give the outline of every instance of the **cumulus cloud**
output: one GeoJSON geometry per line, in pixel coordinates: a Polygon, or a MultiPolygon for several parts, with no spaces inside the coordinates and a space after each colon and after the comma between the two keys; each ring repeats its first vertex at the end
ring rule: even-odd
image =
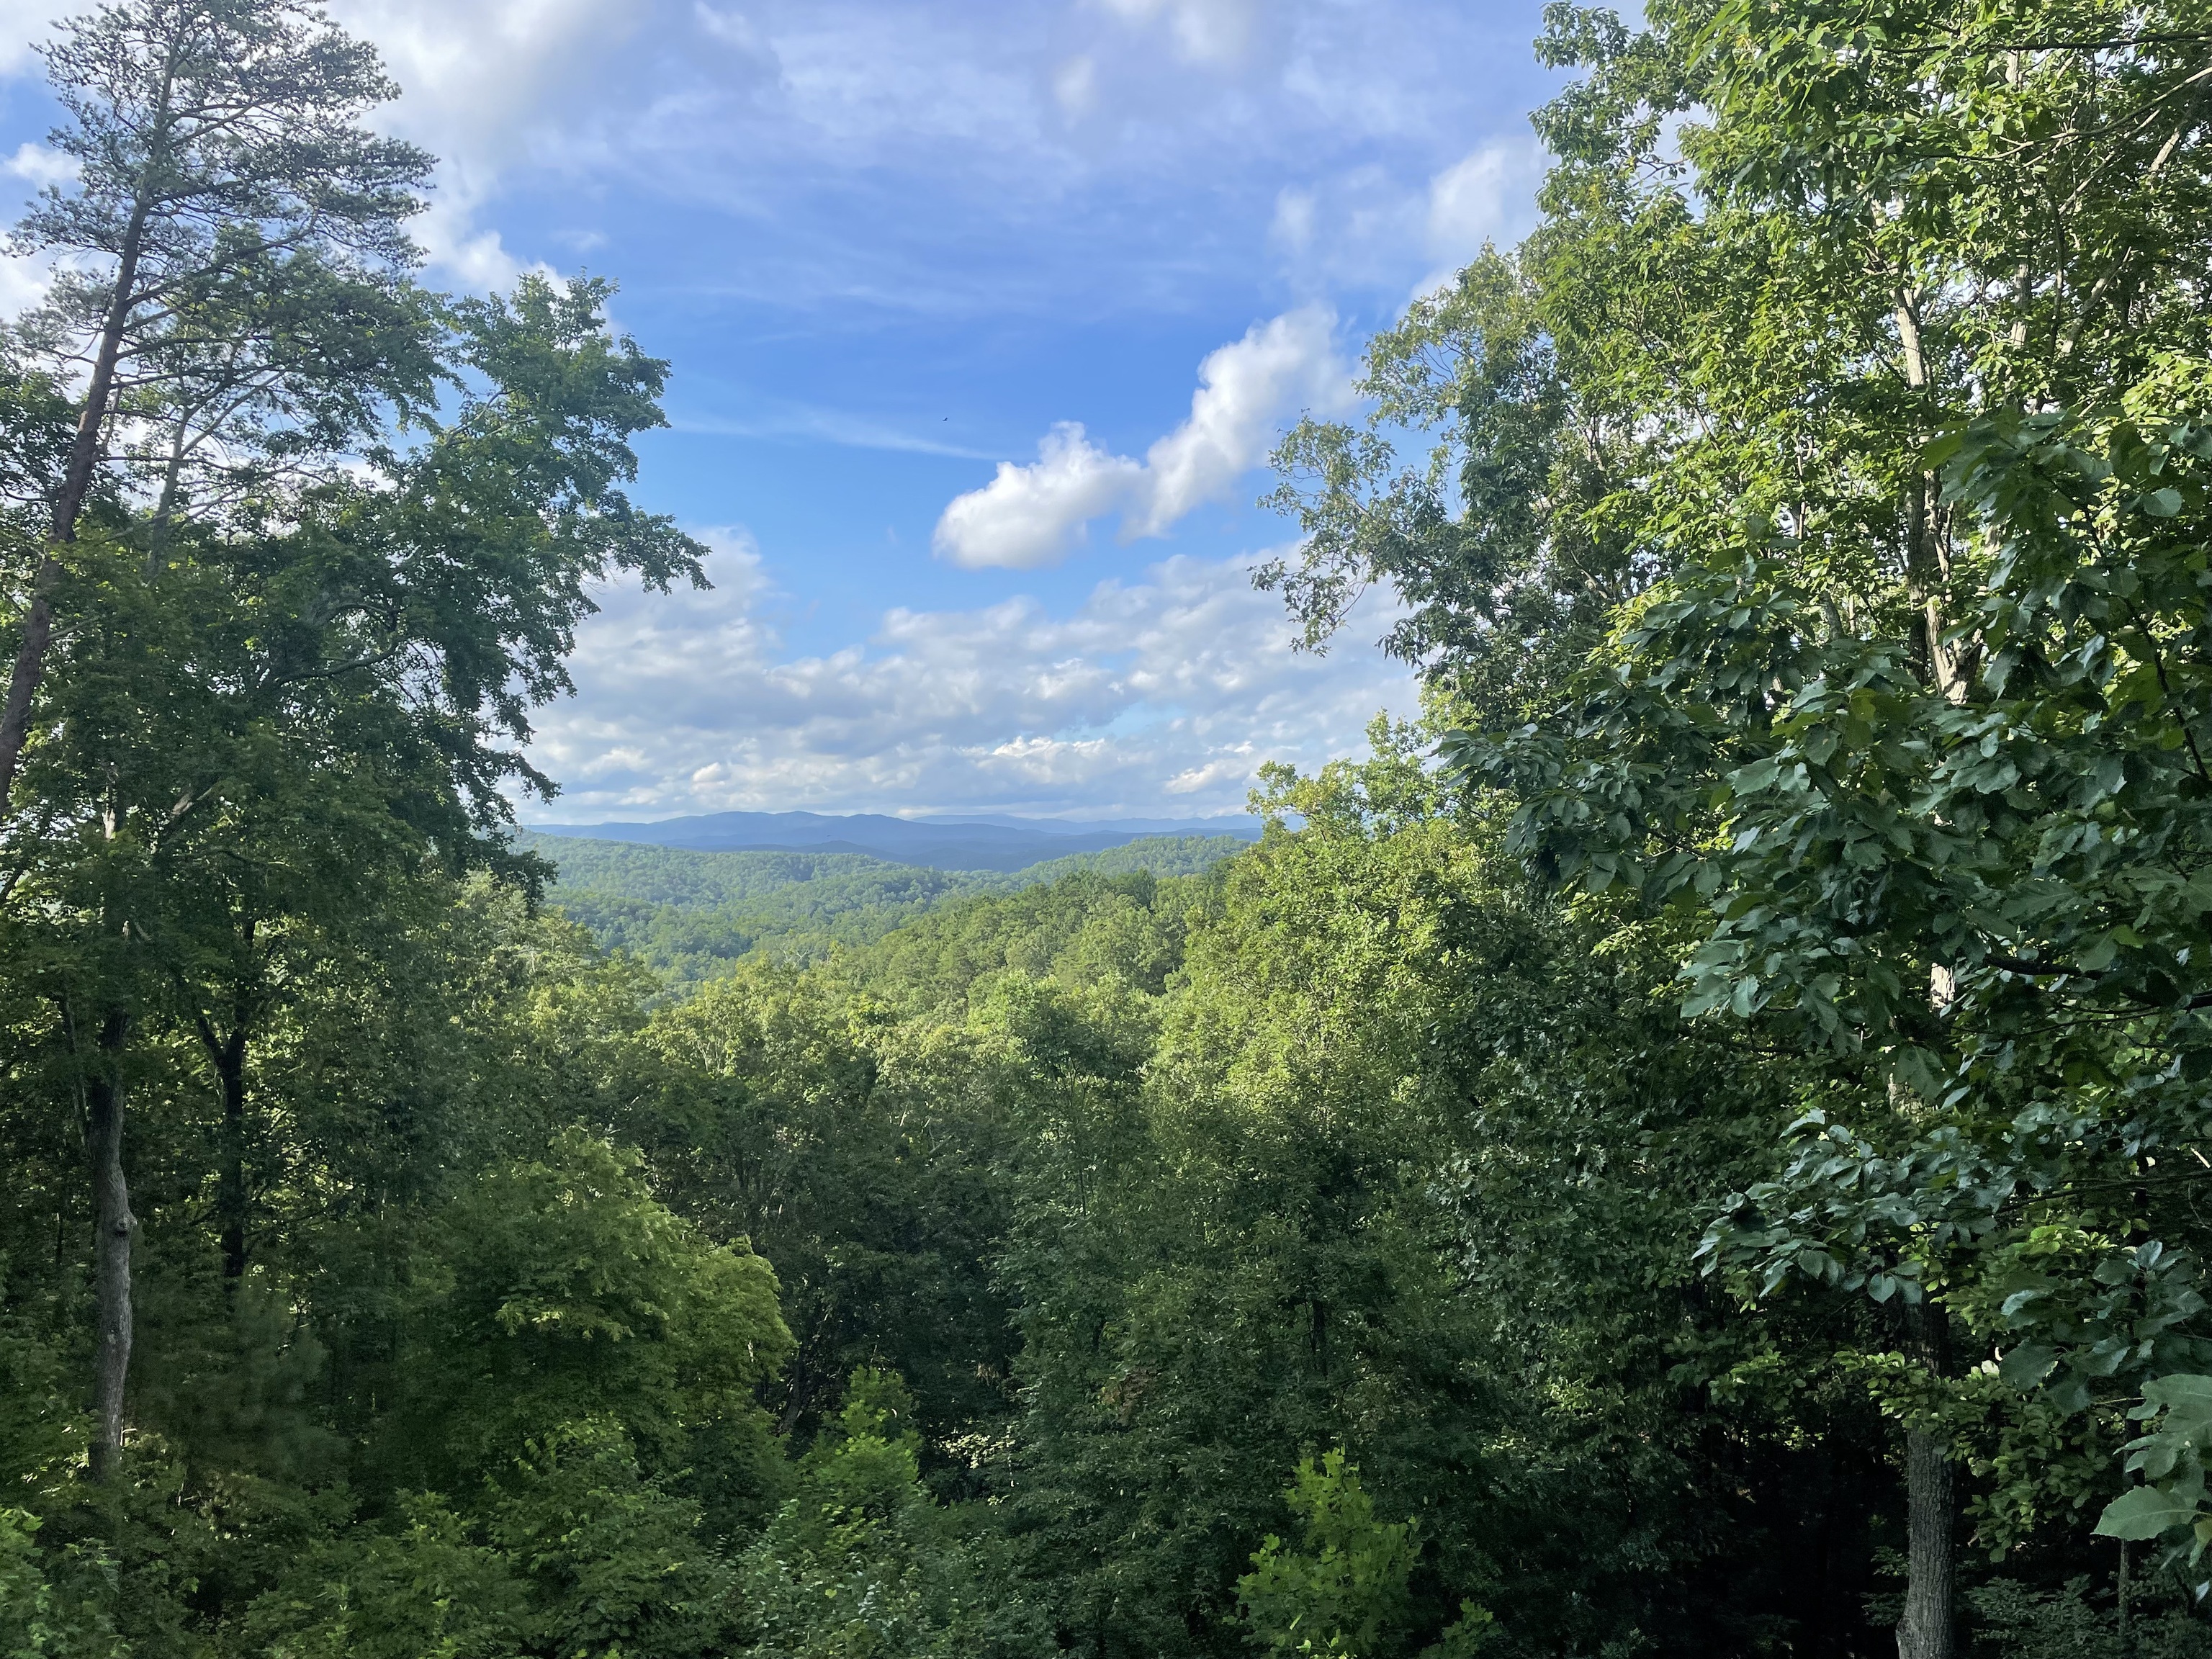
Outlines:
{"type": "Polygon", "coordinates": [[[439,184],[429,209],[411,227],[431,263],[472,289],[507,287],[525,270],[545,268],[509,252],[499,233],[477,222],[506,169],[562,138],[547,122],[547,107],[642,23],[653,8],[628,0],[483,0],[460,6],[446,0],[333,0],[332,14],[345,28],[375,43],[403,95],[374,118],[393,134],[422,143],[440,157],[439,184]]]}
{"type": "MultiPolygon", "coordinates": [[[[505,168],[529,151],[544,125],[538,117],[548,99],[600,51],[635,29],[641,9],[630,0],[477,0],[458,6],[447,0],[333,0],[332,15],[347,30],[374,43],[404,92],[400,100],[372,118],[387,131],[424,144],[441,159],[437,189],[428,210],[411,228],[432,263],[474,289],[508,286],[523,270],[544,268],[509,253],[497,232],[476,223],[505,168]]],[[[0,0],[0,76],[29,75],[39,68],[33,49],[57,14],[83,9],[50,0],[0,0]]],[[[24,143],[0,166],[13,177],[40,187],[74,177],[74,163],[37,143],[24,143]]],[[[0,270],[0,308],[14,312],[44,291],[43,272],[0,270]]]]}
{"type": "MultiPolygon", "coordinates": [[[[51,252],[26,256],[0,252],[0,321],[13,322],[43,302],[50,291],[56,260],[51,252]]],[[[10,155],[0,160],[0,173],[21,183],[25,196],[53,185],[64,184],[77,176],[79,167],[75,159],[37,143],[25,142],[10,155]]]]}
{"type": "Polygon", "coordinates": [[[1334,314],[1320,307],[1307,307],[1255,326],[1240,340],[1216,349],[1203,362],[1189,418],[1149,449],[1146,466],[1150,485],[1140,513],[1125,527],[1125,536],[1159,535],[1201,503],[1224,495],[1240,477],[1266,456],[1283,418],[1310,407],[1333,410],[1348,400],[1350,371],[1334,349],[1334,314]]]}
{"type": "Polygon", "coordinates": [[[1137,813],[1238,810],[1261,762],[1276,757],[1309,767],[1358,749],[1364,724],[1382,708],[1410,714],[1418,701],[1411,676],[1370,649],[1343,648],[1324,659],[1295,652],[1279,600],[1252,590],[1244,564],[1171,557],[1134,580],[1102,582],[1072,614],[1057,615],[1029,597],[967,611],[888,611],[870,640],[822,655],[789,656],[767,617],[777,601],[755,546],[739,532],[713,537],[714,592],[647,595],[630,584],[609,589],[602,614],[583,625],[573,663],[580,696],[545,713],[532,758],[566,785],[558,816],[577,822],[607,814],[790,807],[1137,813]]]}
{"type": "Polygon", "coordinates": [[[374,42],[403,91],[393,109],[394,123],[459,167],[495,168],[529,151],[538,135],[538,116],[549,95],[589,71],[603,54],[628,38],[655,9],[631,0],[478,0],[461,6],[447,0],[333,0],[332,15],[347,28],[374,42]]]}
{"type": "MultiPolygon", "coordinates": [[[[50,291],[57,260],[51,250],[27,256],[0,252],[0,320],[13,322],[45,301],[50,291]]],[[[39,143],[25,142],[0,162],[0,173],[26,185],[25,195],[75,179],[82,170],[76,159],[39,143]]]]}
{"type": "Polygon", "coordinates": [[[507,248],[499,230],[477,225],[476,220],[488,197],[488,191],[465,187],[451,184],[432,198],[426,210],[410,222],[409,229],[429,264],[441,270],[464,289],[477,293],[509,290],[526,271],[554,274],[546,261],[521,259],[507,248]]]}
{"type": "Polygon", "coordinates": [[[1063,422],[1040,442],[1038,461],[1024,466],[1001,461],[991,483],[955,499],[944,511],[934,534],[937,549],[955,562],[968,568],[1033,568],[1056,562],[1086,536],[1088,522],[1135,498],[1147,482],[1146,467],[1135,460],[1114,455],[1090,442],[1080,423],[1063,422]]]}
{"type": "Polygon", "coordinates": [[[1337,410],[1349,399],[1349,370],[1335,349],[1334,313],[1309,306],[1254,325],[1242,338],[1217,349],[1202,362],[1188,417],[1150,447],[1142,463],[1092,445],[1080,424],[1062,422],[1040,443],[1039,459],[1025,465],[1001,461],[991,483],[953,500],[941,514],[933,541],[939,554],[962,567],[1030,568],[1056,562],[1083,542],[1091,521],[1119,509],[1121,540],[1161,536],[1199,505],[1226,496],[1243,476],[1264,459],[1282,422],[1304,410],[1337,410]]]}
{"type": "MultiPolygon", "coordinates": [[[[525,270],[547,270],[544,262],[519,258],[506,246],[500,232],[477,222],[506,169],[528,156],[545,133],[542,111],[601,52],[635,29],[642,9],[627,0],[497,0],[456,7],[445,0],[334,0],[333,16],[346,29],[376,44],[403,96],[371,118],[386,131],[423,144],[441,159],[436,186],[426,211],[410,225],[431,264],[465,288],[477,290],[508,288],[525,270]]],[[[0,0],[0,75],[31,73],[37,67],[30,45],[59,8],[43,0],[0,0]]],[[[68,181],[77,171],[74,161],[36,143],[25,143],[0,162],[0,171],[35,187],[68,181]]],[[[0,259],[0,314],[13,316],[43,297],[49,275],[42,264],[0,259]]]]}

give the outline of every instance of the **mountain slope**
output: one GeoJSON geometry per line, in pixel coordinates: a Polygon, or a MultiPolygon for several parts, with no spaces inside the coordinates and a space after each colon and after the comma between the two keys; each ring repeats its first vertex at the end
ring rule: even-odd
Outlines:
{"type": "Polygon", "coordinates": [[[1236,836],[1143,836],[1103,849],[1036,862],[1018,870],[947,870],[822,848],[721,851],[525,832],[516,844],[555,863],[559,874],[547,896],[606,945],[637,955],[679,988],[712,978],[749,953],[761,950],[798,960],[817,957],[834,946],[869,944],[942,902],[977,895],[1003,893],[1073,875],[1166,877],[1197,873],[1249,844],[1236,836]]]}
{"type": "Polygon", "coordinates": [[[532,826],[532,835],[548,839],[579,839],[708,851],[857,853],[887,861],[949,871],[1018,871],[1044,861],[1108,850],[1168,834],[1256,838],[1257,824],[1241,817],[1213,821],[1129,821],[1099,824],[1006,818],[901,818],[878,814],[832,815],[798,812],[729,812],[646,823],[532,826]]]}

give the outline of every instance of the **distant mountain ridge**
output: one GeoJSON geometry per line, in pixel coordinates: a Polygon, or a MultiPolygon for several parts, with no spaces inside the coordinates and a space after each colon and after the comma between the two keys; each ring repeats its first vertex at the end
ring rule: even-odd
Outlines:
{"type": "Polygon", "coordinates": [[[862,854],[884,861],[943,870],[1012,872],[1076,854],[1101,852],[1159,835],[1227,835],[1249,840],[1259,836],[1258,821],[1243,816],[1206,819],[1085,822],[1001,817],[903,818],[878,814],[829,815],[802,811],[769,812],[734,811],[651,822],[529,825],[532,836],[630,842],[702,851],[758,851],[862,854]]]}

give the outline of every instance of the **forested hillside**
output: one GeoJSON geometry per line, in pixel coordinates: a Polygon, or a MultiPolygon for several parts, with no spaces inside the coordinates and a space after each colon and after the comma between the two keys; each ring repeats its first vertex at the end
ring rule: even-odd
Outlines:
{"type": "Polygon", "coordinates": [[[1197,872],[1248,845],[1232,836],[1149,836],[1115,848],[1043,861],[1017,872],[937,870],[850,854],[756,851],[716,852],[525,833],[514,844],[547,860],[556,873],[546,896],[605,946],[636,955],[672,987],[686,989],[726,971],[733,962],[757,951],[788,961],[812,960],[839,946],[872,942],[934,905],[962,896],[1006,892],[1079,872],[1174,876],[1197,872]]]}
{"type": "Polygon", "coordinates": [[[1050,860],[1121,849],[1140,840],[1193,836],[1257,837],[1259,824],[1247,816],[1198,821],[1081,821],[1012,817],[981,819],[856,814],[732,811],[635,823],[611,823],[597,825],[540,824],[529,834],[548,854],[568,839],[717,852],[740,851],[862,854],[890,862],[951,871],[1018,872],[1050,860]]]}
{"type": "Polygon", "coordinates": [[[1321,647],[1370,586],[1394,597],[1389,647],[1426,674],[1428,716],[1314,775],[1263,769],[1261,843],[1176,875],[1103,863],[991,891],[847,860],[517,846],[513,800],[549,788],[524,748],[603,580],[700,580],[702,547],[629,496],[670,368],[608,325],[608,285],[527,276],[506,297],[458,300],[421,287],[406,234],[430,161],[367,125],[392,92],[369,51],[283,0],[130,0],[64,27],[47,57],[71,161],[17,236],[58,272],[45,307],[6,334],[0,436],[9,678],[0,755],[0,1653],[10,1659],[884,1659],[1732,1656],[2176,1659],[2212,1655],[2212,1320],[2204,1279],[2212,1146],[2212,8],[2033,0],[2003,6],[1654,0],[1641,21],[1559,4],[1538,48],[1565,82],[1537,124],[1553,159],[1532,237],[1486,255],[1370,343],[1359,423],[1301,422],[1276,457],[1297,548],[1261,571],[1321,647]]]}

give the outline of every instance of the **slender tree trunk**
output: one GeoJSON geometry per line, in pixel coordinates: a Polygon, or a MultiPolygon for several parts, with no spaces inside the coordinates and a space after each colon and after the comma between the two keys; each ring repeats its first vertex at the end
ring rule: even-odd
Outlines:
{"type": "Polygon", "coordinates": [[[95,1328],[94,1432],[90,1451],[92,1479],[105,1482],[118,1465],[123,1439],[127,1381],[133,1338],[131,1253],[137,1221],[132,1214],[122,1161],[126,1088],[121,1060],[131,1024],[128,1012],[117,1008],[107,1014],[100,1036],[99,1072],[88,1092],[88,1138],[95,1219],[95,1328]]]}
{"type": "Polygon", "coordinates": [[[51,550],[43,555],[34,580],[32,601],[26,618],[4,706],[0,706],[0,823],[11,816],[12,784],[29,725],[32,698],[41,678],[52,626],[52,593],[61,576],[61,566],[51,550]]]}
{"type": "Polygon", "coordinates": [[[118,246],[115,282],[64,474],[53,501],[52,543],[40,563],[4,704],[0,706],[0,824],[12,816],[12,787],[27,735],[33,699],[42,676],[53,623],[52,597],[63,572],[54,550],[75,541],[78,522],[104,453],[106,425],[124,337],[133,310],[139,302],[139,274],[157,188],[168,165],[173,130],[172,99],[183,41],[180,36],[170,41],[137,193],[118,246]]]}
{"type": "Polygon", "coordinates": [[[206,1012],[195,1007],[194,1018],[198,1036],[216,1077],[222,1112],[218,1137],[216,1208],[224,1279],[231,1285],[244,1278],[248,1259],[249,1196],[245,1158],[246,1133],[246,1067],[252,1033],[259,1006],[255,969],[258,919],[250,915],[240,918],[240,954],[233,975],[226,1034],[221,1035],[206,1012]]]}
{"type": "MultiPolygon", "coordinates": [[[[1926,471],[1914,471],[1905,489],[1905,564],[1908,591],[1920,610],[1923,640],[1930,680],[1941,696],[1957,702],[1965,694],[1958,651],[1948,641],[1942,590],[1949,567],[1937,520],[1940,489],[1938,479],[1926,471]]],[[[1900,286],[1895,295],[1894,310],[1907,385],[1917,392],[1928,390],[1929,379],[1917,290],[1900,286]]]]}
{"type": "Polygon", "coordinates": [[[1923,640],[1930,680],[1939,695],[1954,702],[1962,702],[1966,687],[1957,647],[1948,640],[1942,591],[1946,578],[1936,524],[1937,481],[1929,474],[1915,474],[1907,489],[1907,586],[1912,599],[1920,608],[1923,640]]]}
{"type": "Polygon", "coordinates": [[[2121,1654],[2131,1656],[2135,1649],[2132,1642],[2129,1542],[2122,1539],[2118,1544],[2118,1564],[2117,1579],[2117,1604],[2118,1634],[2121,1654]]]}
{"type": "Polygon", "coordinates": [[[11,816],[12,787],[28,731],[33,698],[41,680],[53,625],[52,595],[64,571],[54,550],[75,541],[77,524],[101,459],[105,429],[124,333],[137,297],[135,291],[150,206],[149,198],[142,191],[122,241],[113,297],[103,326],[67,467],[53,502],[52,543],[40,560],[4,704],[0,706],[0,823],[11,816]]]}
{"type": "Polygon", "coordinates": [[[217,1200],[223,1276],[228,1284],[243,1279],[247,1261],[247,1194],[245,1168],[245,1060],[247,1036],[242,1024],[214,1054],[220,1083],[222,1107],[217,1200]]]}
{"type": "MultiPolygon", "coordinates": [[[[1954,1652],[1954,1559],[1956,1504],[1953,1467],[1941,1437],[1923,1429],[1907,1429],[1905,1449],[1908,1533],[1906,1596],[1896,1633],[1899,1659],[1950,1659],[1954,1652]]],[[[1966,690],[1959,654],[1948,640],[1943,589],[1950,571],[1937,518],[1939,481],[1925,471],[1915,470],[1905,484],[1905,570],[1908,590],[1919,610],[1929,681],[1939,695],[1955,702],[1966,690]]],[[[1917,289],[1902,283],[1894,294],[1894,312],[1907,383],[1917,393],[1928,391],[1929,377],[1917,289]]],[[[1918,1360],[1936,1377],[1949,1374],[1948,1317],[1941,1308],[1925,1302],[1906,1310],[1910,1345],[1918,1360]]],[[[1930,969],[1930,1003],[1939,1017],[1955,994],[1955,981],[1949,968],[1938,963],[1930,969]]]]}
{"type": "MultiPolygon", "coordinates": [[[[1907,1521],[1907,1587],[1903,1613],[1895,1630],[1899,1659],[1952,1659],[1954,1650],[1954,1565],[1956,1504],[1953,1466],[1942,1437],[1924,1430],[1909,1429],[1906,1435],[1907,1521]]],[[[1936,1377],[1948,1375],[1950,1354],[1948,1316],[1938,1307],[1924,1303],[1909,1311],[1911,1345],[1917,1357],[1936,1377]]]]}

